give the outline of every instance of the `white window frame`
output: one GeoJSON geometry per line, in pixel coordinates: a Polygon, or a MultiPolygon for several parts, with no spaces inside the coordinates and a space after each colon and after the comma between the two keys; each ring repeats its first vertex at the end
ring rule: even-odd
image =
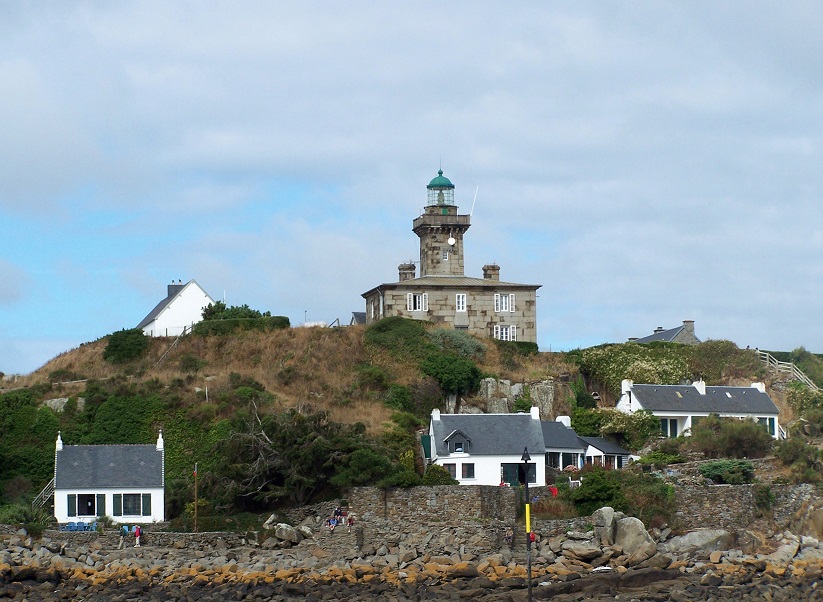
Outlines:
{"type": "Polygon", "coordinates": [[[428,312],[428,293],[407,293],[407,311],[413,312],[416,311],[428,312]]]}
{"type": "Polygon", "coordinates": [[[443,250],[442,253],[442,260],[444,261],[448,261],[449,257],[449,251],[447,250],[443,250]]]}
{"type": "Polygon", "coordinates": [[[457,293],[455,296],[455,306],[457,312],[467,312],[467,293],[457,293]]]}
{"type": "Polygon", "coordinates": [[[511,325],[508,326],[504,325],[494,325],[493,334],[493,338],[500,340],[507,341],[517,341],[517,325],[511,325]]]}
{"type": "Polygon", "coordinates": [[[494,311],[497,313],[506,313],[515,311],[515,294],[504,294],[496,293],[494,296],[494,311]]]}

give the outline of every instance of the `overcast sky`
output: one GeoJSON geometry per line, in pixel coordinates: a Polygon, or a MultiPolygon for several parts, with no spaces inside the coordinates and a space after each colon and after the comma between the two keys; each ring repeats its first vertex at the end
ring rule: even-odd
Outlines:
{"type": "Polygon", "coordinates": [[[213,298],[286,316],[293,322],[350,320],[352,311],[365,311],[361,293],[381,283],[397,281],[397,264],[418,257],[418,240],[410,228],[426,201],[426,185],[441,166],[456,187],[456,202],[466,214],[478,194],[465,246],[467,276],[482,277],[481,265],[497,261],[505,281],[539,284],[538,325],[540,350],[562,350],[624,340],[694,319],[697,336],[768,349],[823,351],[819,300],[823,294],[823,168],[823,5],[818,2],[472,2],[0,2],[0,372],[27,374],[61,352],[138,323],[161,300],[171,279],[196,280],[213,298]]]}

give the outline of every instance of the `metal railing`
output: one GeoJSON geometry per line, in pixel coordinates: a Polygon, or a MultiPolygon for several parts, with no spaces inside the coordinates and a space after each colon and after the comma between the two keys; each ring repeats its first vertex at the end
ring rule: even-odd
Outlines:
{"type": "Polygon", "coordinates": [[[40,493],[36,496],[32,502],[32,508],[36,508],[43,507],[55,491],[55,478],[52,478],[49,482],[40,493]]]}
{"type": "Polygon", "coordinates": [[[806,385],[810,389],[816,393],[822,390],[794,364],[791,362],[786,362],[780,361],[766,351],[756,350],[759,358],[767,367],[777,372],[790,374],[792,378],[801,382],[806,385]]]}

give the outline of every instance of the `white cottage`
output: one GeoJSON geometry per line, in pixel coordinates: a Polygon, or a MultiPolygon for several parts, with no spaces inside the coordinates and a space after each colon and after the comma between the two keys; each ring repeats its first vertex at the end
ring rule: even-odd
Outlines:
{"type": "Polygon", "coordinates": [[[542,486],[546,484],[544,454],[546,450],[538,408],[532,407],[530,413],[504,414],[441,414],[438,408],[432,411],[429,433],[422,440],[425,456],[428,462],[441,465],[462,485],[514,485],[525,482],[525,476],[528,471],[528,484],[542,486]],[[523,453],[526,448],[532,460],[527,464],[522,461],[523,453]]]}
{"type": "Polygon", "coordinates": [[[141,328],[146,336],[158,337],[177,336],[190,331],[192,326],[202,320],[202,310],[214,301],[195,280],[191,280],[185,284],[172,282],[167,288],[167,297],[158,303],[152,311],[138,324],[137,328],[141,328]]]}
{"type": "Polygon", "coordinates": [[[784,436],[778,420],[779,410],[766,392],[764,383],[752,383],[750,387],[728,386],[708,386],[702,381],[697,381],[690,385],[635,384],[627,379],[622,381],[620,398],[616,409],[629,414],[641,410],[648,410],[660,419],[662,436],[673,438],[684,432],[688,434],[693,425],[702,418],[714,414],[724,417],[752,420],[764,426],[773,438],[784,436]]]}
{"type": "Polygon", "coordinates": [[[164,473],[164,443],[161,431],[155,445],[64,445],[59,432],[56,444],[54,482],[54,514],[59,523],[84,521],[89,523],[98,517],[107,516],[117,523],[144,523],[161,522],[165,520],[164,473]]]}

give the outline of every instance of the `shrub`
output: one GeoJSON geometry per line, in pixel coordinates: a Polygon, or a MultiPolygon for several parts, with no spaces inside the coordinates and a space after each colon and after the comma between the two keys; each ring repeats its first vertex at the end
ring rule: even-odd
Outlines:
{"type": "Polygon", "coordinates": [[[428,355],[421,365],[421,370],[427,375],[435,379],[445,393],[464,394],[479,388],[481,375],[479,369],[471,360],[457,356],[441,353],[433,353],[428,355]]]}
{"type": "Polygon", "coordinates": [[[766,516],[771,513],[775,500],[775,496],[771,489],[768,485],[760,484],[755,485],[753,490],[755,506],[758,516],[766,516]]]}
{"type": "Polygon", "coordinates": [[[396,316],[391,316],[378,321],[368,326],[363,339],[367,345],[382,349],[398,356],[422,359],[427,351],[432,347],[426,336],[426,329],[423,322],[396,316]]]}
{"type": "Polygon", "coordinates": [[[451,477],[447,469],[442,466],[436,464],[432,464],[427,469],[422,479],[422,485],[429,486],[452,485],[458,484],[457,480],[451,477]]]}
{"type": "Polygon", "coordinates": [[[686,461],[684,457],[678,454],[677,455],[666,453],[660,450],[655,450],[640,458],[638,462],[642,465],[652,466],[657,468],[661,468],[673,464],[682,463],[686,461]]]}
{"type": "Polygon", "coordinates": [[[570,388],[573,395],[570,401],[570,406],[575,407],[589,409],[593,409],[597,407],[597,404],[593,396],[589,393],[581,376],[579,376],[569,384],[570,388]]]}
{"type": "Polygon", "coordinates": [[[649,411],[643,410],[630,414],[611,409],[602,409],[601,414],[602,421],[600,431],[602,435],[610,435],[628,448],[634,450],[639,449],[654,435],[660,434],[660,420],[649,411]]]}
{"type": "Polygon", "coordinates": [[[438,349],[466,358],[479,358],[485,353],[485,345],[476,338],[465,331],[454,329],[435,329],[428,334],[429,338],[438,349]]]}
{"type": "Polygon", "coordinates": [[[407,387],[396,384],[391,384],[385,396],[385,405],[390,408],[400,410],[404,412],[412,412],[414,409],[414,405],[412,399],[412,391],[407,387]]]}
{"type": "Polygon", "coordinates": [[[775,446],[775,456],[786,466],[791,466],[791,474],[793,482],[821,482],[820,467],[821,450],[797,437],[781,441],[775,446]]]}
{"type": "Polygon", "coordinates": [[[708,458],[728,457],[737,458],[758,458],[770,454],[774,441],[764,427],[750,420],[739,420],[735,418],[721,418],[716,415],[711,415],[702,419],[692,426],[691,433],[688,443],[691,448],[701,452],[708,458]]]}
{"type": "Polygon", "coordinates": [[[385,390],[388,386],[389,376],[384,368],[367,363],[361,363],[356,367],[357,379],[357,385],[362,390],[385,390]]]}
{"type": "Polygon", "coordinates": [[[406,488],[421,485],[422,479],[417,473],[412,470],[403,469],[396,472],[380,481],[378,484],[379,487],[387,488],[392,487],[399,487],[406,488]]]}
{"type": "Polygon", "coordinates": [[[144,354],[148,347],[148,339],[141,329],[136,329],[123,330],[113,333],[108,338],[108,342],[102,356],[105,360],[115,364],[124,363],[138,359],[144,354]]]}
{"type": "Polygon", "coordinates": [[[699,469],[702,476],[711,480],[718,484],[726,484],[735,485],[751,483],[754,477],[754,467],[752,463],[746,460],[718,460],[701,465],[699,469]]]}
{"type": "Polygon", "coordinates": [[[206,365],[205,361],[192,354],[185,354],[180,360],[180,371],[186,373],[196,373],[206,365]]]}
{"type": "Polygon", "coordinates": [[[600,431],[601,427],[604,422],[604,418],[601,412],[597,409],[573,408],[571,418],[571,428],[580,436],[600,436],[600,431]]]}

